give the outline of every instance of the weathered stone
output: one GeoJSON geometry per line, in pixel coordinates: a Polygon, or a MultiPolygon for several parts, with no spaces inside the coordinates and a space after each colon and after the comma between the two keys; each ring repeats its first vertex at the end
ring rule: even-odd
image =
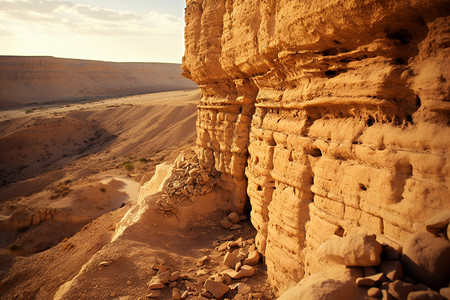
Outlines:
{"type": "Polygon", "coordinates": [[[383,247],[376,241],[375,236],[371,236],[362,234],[345,237],[324,242],[318,249],[318,252],[326,259],[330,261],[348,266],[374,266],[379,264],[381,260],[380,255],[383,247]]]}
{"type": "Polygon", "coordinates": [[[112,263],[108,261],[107,261],[103,261],[98,264],[101,266],[108,266],[112,263]]]}
{"type": "Polygon", "coordinates": [[[242,226],[238,224],[235,224],[228,228],[228,229],[232,230],[236,230],[241,228],[242,226]]]}
{"type": "Polygon", "coordinates": [[[224,262],[224,265],[228,266],[233,269],[235,268],[237,261],[238,263],[237,255],[231,252],[227,252],[224,257],[223,264],[224,262]]]}
{"type": "Polygon", "coordinates": [[[234,277],[232,275],[232,278],[237,279],[245,277],[248,277],[253,276],[253,275],[255,271],[253,267],[252,266],[244,265],[243,265],[234,277]]]}
{"type": "Polygon", "coordinates": [[[204,286],[205,290],[211,293],[214,297],[219,298],[220,298],[226,293],[229,291],[229,287],[223,283],[219,281],[215,281],[209,279],[205,281],[204,286]]]}
{"type": "Polygon", "coordinates": [[[180,272],[178,271],[174,271],[176,272],[172,272],[170,276],[169,281],[173,282],[174,281],[178,280],[180,277],[180,272]]]}
{"type": "Polygon", "coordinates": [[[148,288],[151,289],[160,289],[164,288],[164,283],[162,283],[159,279],[155,278],[152,279],[152,280],[147,283],[148,288]]]}
{"type": "Polygon", "coordinates": [[[437,237],[430,233],[417,233],[410,236],[410,237],[406,242],[403,249],[402,262],[404,267],[415,280],[422,282],[434,289],[438,289],[447,286],[450,276],[450,241],[437,237]]]}
{"type": "Polygon", "coordinates": [[[363,277],[360,277],[356,279],[356,284],[359,286],[366,286],[370,287],[375,286],[375,281],[371,279],[363,277]]]}
{"type": "Polygon", "coordinates": [[[189,291],[187,290],[183,292],[181,296],[181,299],[184,299],[188,297],[189,291]]]}
{"type": "Polygon", "coordinates": [[[240,218],[239,214],[236,213],[236,212],[232,212],[228,215],[228,219],[229,219],[231,223],[236,224],[240,222],[240,218]]]}
{"type": "Polygon", "coordinates": [[[222,274],[221,277],[221,282],[223,282],[224,284],[228,284],[227,285],[231,283],[231,276],[227,274],[222,274]]]}
{"type": "Polygon", "coordinates": [[[440,232],[446,232],[448,226],[450,222],[450,210],[446,209],[441,212],[433,217],[429,219],[425,222],[426,228],[430,233],[436,234],[440,232]]]}
{"type": "Polygon", "coordinates": [[[161,294],[161,290],[152,290],[147,294],[147,298],[156,298],[160,297],[162,293],[161,294]]]}
{"type": "Polygon", "coordinates": [[[392,281],[399,279],[401,280],[403,277],[403,269],[400,261],[396,260],[398,261],[382,261],[379,267],[380,271],[381,272],[389,279],[392,281]]]}
{"type": "Polygon", "coordinates": [[[179,289],[177,288],[173,288],[172,291],[172,299],[177,300],[181,299],[181,295],[182,296],[179,289]]]}
{"type": "Polygon", "coordinates": [[[250,293],[252,291],[250,287],[247,284],[243,283],[239,283],[237,287],[238,287],[238,293],[244,295],[250,293]]]}
{"type": "Polygon", "coordinates": [[[371,297],[380,298],[382,295],[382,293],[380,289],[376,287],[372,287],[368,289],[367,293],[369,297],[371,297]]]}
{"type": "Polygon", "coordinates": [[[258,251],[256,250],[249,253],[247,258],[244,260],[244,264],[247,265],[251,265],[253,266],[257,264],[259,260],[260,256],[258,251]]]}
{"type": "Polygon", "coordinates": [[[445,300],[447,299],[435,291],[414,291],[410,293],[409,292],[407,299],[408,300],[445,300]]]}
{"type": "Polygon", "coordinates": [[[228,229],[229,228],[233,226],[233,224],[229,221],[225,220],[221,220],[220,223],[223,227],[228,229]]]}
{"type": "Polygon", "coordinates": [[[402,280],[395,280],[395,281],[389,284],[389,287],[388,292],[393,296],[398,299],[407,299],[409,293],[418,289],[415,285],[401,281],[402,280]]]}
{"type": "Polygon", "coordinates": [[[159,280],[163,283],[168,283],[170,280],[171,276],[171,272],[169,271],[160,272],[162,271],[160,270],[157,275],[156,275],[159,280]]]}

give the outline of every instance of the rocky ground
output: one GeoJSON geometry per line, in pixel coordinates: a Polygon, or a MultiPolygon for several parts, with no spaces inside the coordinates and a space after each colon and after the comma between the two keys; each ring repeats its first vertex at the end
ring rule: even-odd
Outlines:
{"type": "MultiPolygon", "coordinates": [[[[72,285],[64,299],[137,299],[161,292],[161,299],[176,297],[178,288],[180,296],[209,296],[217,292],[215,284],[208,282],[204,289],[205,276],[217,274],[228,267],[223,263],[225,254],[229,252],[227,258],[239,256],[242,266],[233,266],[237,273],[250,269],[252,274],[225,276],[223,280],[232,286],[225,296],[237,298],[248,297],[271,299],[271,289],[266,285],[265,268],[256,255],[253,238],[256,232],[244,215],[232,229],[224,228],[219,222],[225,214],[212,217],[199,226],[188,226],[183,229],[159,227],[149,223],[141,227],[142,231],[132,239],[121,239],[111,242],[118,223],[135,203],[140,185],[151,178],[158,163],[174,160],[183,149],[192,147],[195,136],[196,105],[199,98],[199,91],[184,91],[137,96],[64,106],[35,107],[30,114],[29,108],[2,112],[0,122],[1,164],[0,239],[0,298],[5,299],[51,299],[63,283],[76,279],[78,283],[72,285]],[[170,270],[171,283],[162,278],[165,287],[151,290],[148,284],[152,278],[170,270]],[[135,166],[129,177],[123,165],[128,162],[135,166]]],[[[191,167],[191,175],[199,176],[197,180],[208,180],[206,175],[191,167]]],[[[172,186],[171,195],[183,193],[172,186]]],[[[198,195],[208,191],[200,189],[198,195]]]]}

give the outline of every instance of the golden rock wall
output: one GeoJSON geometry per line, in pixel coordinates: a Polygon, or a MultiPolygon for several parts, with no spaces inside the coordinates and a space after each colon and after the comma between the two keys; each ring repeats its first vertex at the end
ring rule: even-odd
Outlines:
{"type": "Polygon", "coordinates": [[[236,1],[214,0],[188,0],[186,11],[186,49],[183,65],[184,75],[200,85],[203,95],[198,111],[197,130],[200,162],[221,172],[223,189],[237,209],[245,209],[247,195],[251,205],[251,220],[258,232],[256,239],[259,251],[265,255],[270,281],[279,287],[292,285],[305,275],[320,270],[323,264],[314,253],[320,244],[333,237],[363,232],[376,234],[378,240],[398,248],[410,234],[423,229],[425,220],[444,208],[449,208],[450,140],[449,118],[450,64],[450,19],[445,1],[406,0],[402,1],[332,1],[256,0],[236,1]]]}

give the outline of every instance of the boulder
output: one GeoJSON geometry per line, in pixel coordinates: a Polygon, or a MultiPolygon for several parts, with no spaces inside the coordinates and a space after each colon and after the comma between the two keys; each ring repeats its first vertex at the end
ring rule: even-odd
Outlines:
{"type": "Polygon", "coordinates": [[[279,300],[320,300],[324,299],[343,300],[358,300],[367,298],[367,292],[364,288],[358,287],[355,283],[355,278],[351,275],[349,270],[328,270],[325,272],[320,272],[303,279],[295,286],[289,289],[280,296],[279,300]]]}
{"type": "Polygon", "coordinates": [[[426,232],[420,233],[412,234],[405,243],[403,250],[402,262],[405,269],[415,280],[423,283],[432,288],[437,290],[448,285],[450,274],[450,242],[445,239],[437,237],[430,233],[426,232]]]}
{"type": "Polygon", "coordinates": [[[373,235],[358,234],[356,235],[348,236],[343,238],[335,239],[324,242],[318,249],[318,253],[323,257],[329,261],[348,266],[374,266],[380,264],[381,260],[380,255],[382,251],[382,247],[380,243],[378,243],[373,235]]]}

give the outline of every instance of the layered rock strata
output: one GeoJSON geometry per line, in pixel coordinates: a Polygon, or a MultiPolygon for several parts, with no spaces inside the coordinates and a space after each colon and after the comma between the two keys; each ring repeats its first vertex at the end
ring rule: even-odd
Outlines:
{"type": "Polygon", "coordinates": [[[251,219],[258,232],[256,239],[259,251],[265,255],[270,281],[278,287],[293,285],[305,275],[320,270],[323,265],[316,256],[316,248],[331,237],[360,233],[376,234],[378,241],[399,248],[411,234],[425,228],[425,220],[450,205],[448,188],[450,168],[449,89],[449,72],[450,19],[446,1],[405,0],[401,1],[337,1],[302,2],[290,0],[248,1],[188,0],[186,9],[185,54],[183,65],[184,75],[197,83],[204,93],[198,111],[197,131],[198,157],[206,169],[219,171],[222,179],[218,184],[228,191],[228,199],[239,210],[244,210],[248,195],[251,206],[251,219]]]}

